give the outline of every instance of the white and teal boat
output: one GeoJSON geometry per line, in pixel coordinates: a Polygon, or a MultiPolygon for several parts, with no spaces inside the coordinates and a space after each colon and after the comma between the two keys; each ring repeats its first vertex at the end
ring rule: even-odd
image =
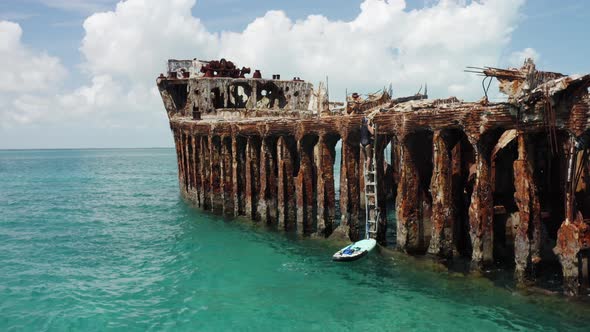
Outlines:
{"type": "Polygon", "coordinates": [[[353,261],[363,257],[371,251],[376,245],[376,239],[364,239],[351,244],[335,253],[333,256],[333,260],[336,261],[346,262],[347,261],[353,261]]]}

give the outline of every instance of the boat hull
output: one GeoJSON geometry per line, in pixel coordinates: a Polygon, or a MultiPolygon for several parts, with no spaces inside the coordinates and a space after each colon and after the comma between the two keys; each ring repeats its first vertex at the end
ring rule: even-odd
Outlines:
{"type": "Polygon", "coordinates": [[[373,239],[366,239],[353,243],[335,253],[332,258],[334,261],[341,262],[348,262],[357,260],[367,255],[376,245],[376,241],[373,239]]]}

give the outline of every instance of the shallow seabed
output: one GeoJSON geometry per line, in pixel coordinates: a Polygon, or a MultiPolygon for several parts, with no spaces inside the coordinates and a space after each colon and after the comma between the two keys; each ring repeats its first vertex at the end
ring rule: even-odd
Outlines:
{"type": "Polygon", "coordinates": [[[133,150],[0,151],[0,331],[122,330],[127,331],[239,330],[360,331],[415,331],[586,330],[590,309],[588,305],[559,297],[525,296],[494,285],[486,278],[473,278],[416,266],[416,261],[395,256],[373,254],[364,260],[348,264],[333,263],[330,258],[335,248],[324,241],[297,238],[238,221],[230,221],[190,208],[179,196],[175,156],[173,149],[133,150]]]}

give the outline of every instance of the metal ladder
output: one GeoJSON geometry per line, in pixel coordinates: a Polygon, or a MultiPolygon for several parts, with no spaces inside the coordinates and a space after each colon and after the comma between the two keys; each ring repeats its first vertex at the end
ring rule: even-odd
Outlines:
{"type": "Polygon", "coordinates": [[[365,185],[364,186],[365,204],[366,222],[365,229],[366,239],[375,239],[377,235],[379,215],[379,209],[378,205],[376,163],[376,150],[377,128],[376,124],[374,128],[373,151],[373,155],[371,159],[371,164],[367,166],[366,162],[363,160],[364,181],[365,185]]]}

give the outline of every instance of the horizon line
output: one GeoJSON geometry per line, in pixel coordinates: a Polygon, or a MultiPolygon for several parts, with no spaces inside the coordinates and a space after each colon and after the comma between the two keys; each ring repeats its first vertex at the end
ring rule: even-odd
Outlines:
{"type": "Polygon", "coordinates": [[[160,147],[88,147],[66,148],[0,148],[0,151],[39,151],[48,150],[46,151],[53,150],[112,150],[116,149],[119,150],[128,149],[126,150],[133,149],[165,149],[174,148],[174,146],[169,146],[167,147],[164,146],[160,147]]]}

